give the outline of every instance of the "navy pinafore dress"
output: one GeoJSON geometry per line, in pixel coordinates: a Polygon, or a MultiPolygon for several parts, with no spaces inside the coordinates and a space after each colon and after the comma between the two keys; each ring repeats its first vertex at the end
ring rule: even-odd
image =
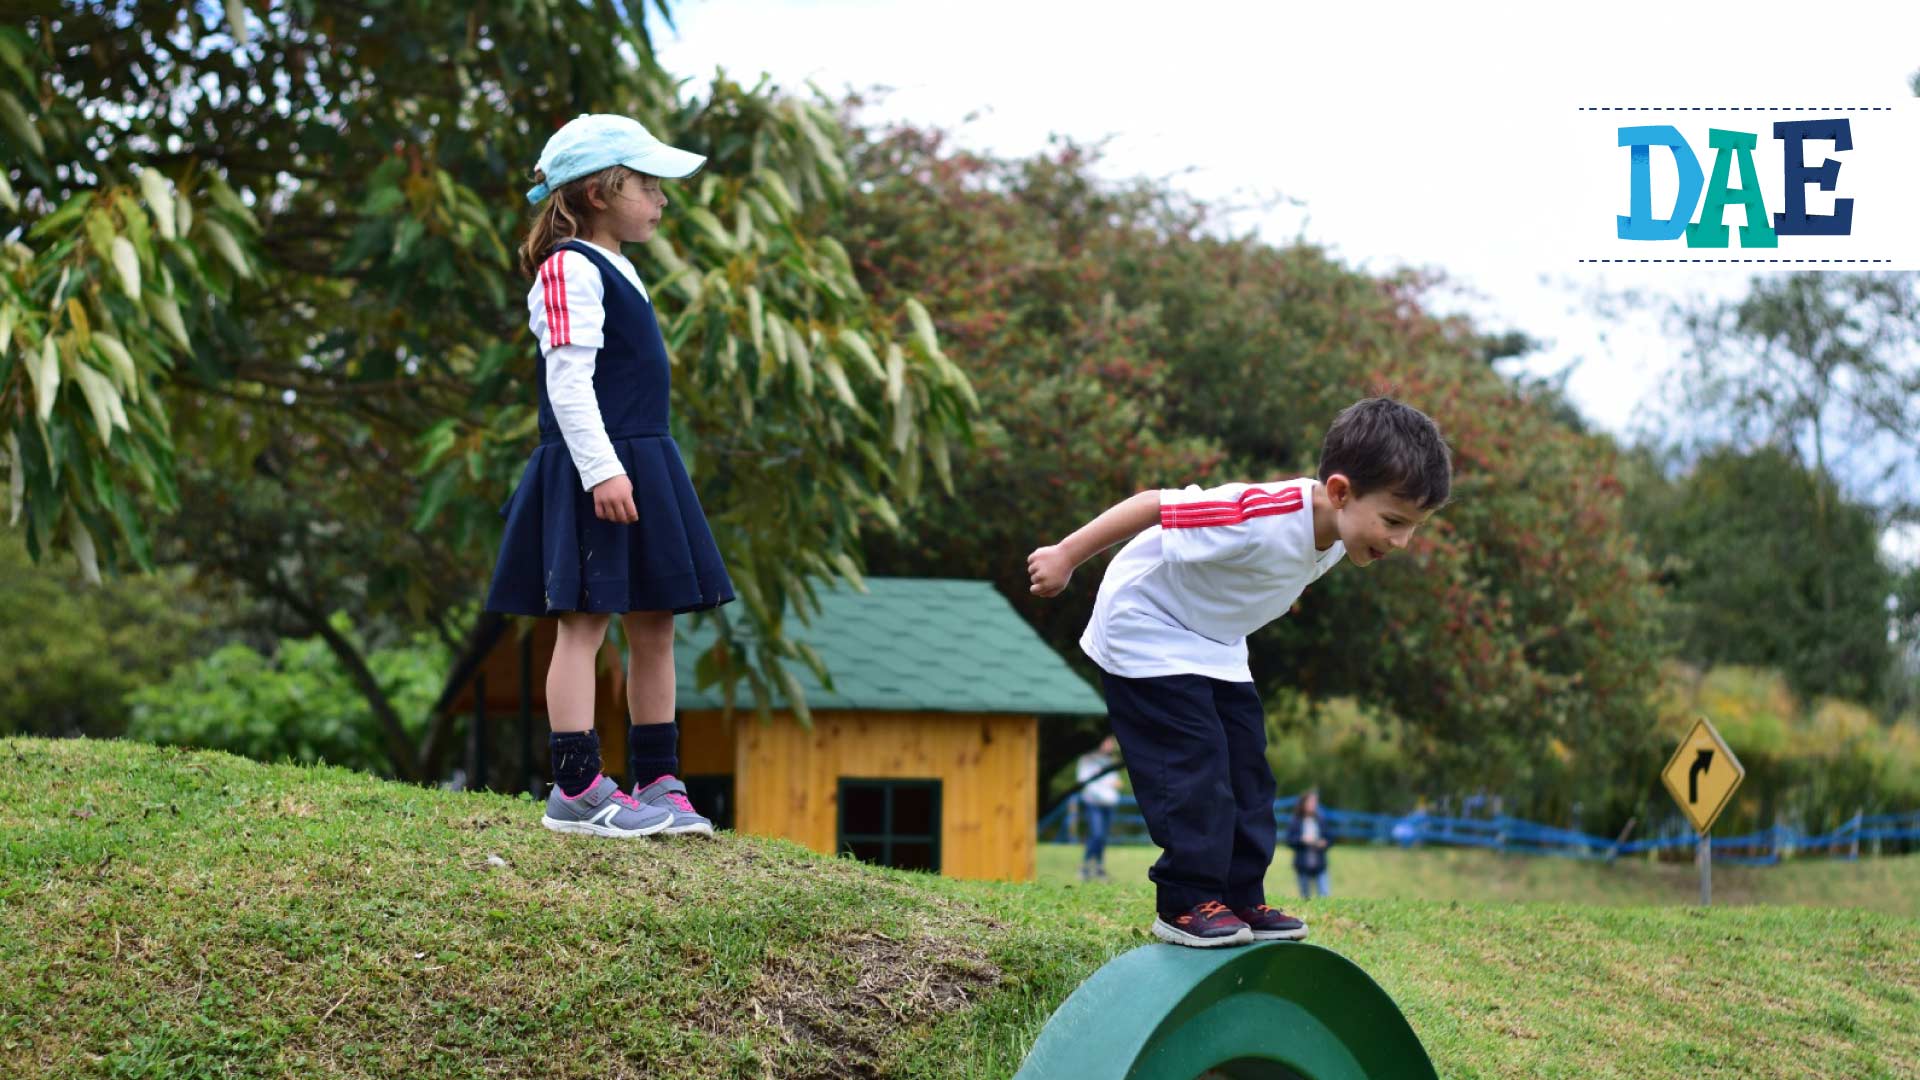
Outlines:
{"type": "Polygon", "coordinates": [[[669,428],[669,366],[665,345],[652,306],[623,274],[588,245],[571,240],[558,245],[589,258],[604,281],[604,343],[597,356],[592,381],[604,427],[632,485],[638,521],[631,525],[598,518],[547,399],[544,355],[536,361],[540,441],[503,513],[506,526],[486,605],[488,612],[540,616],[574,612],[616,613],[663,610],[681,613],[714,608],[735,598],[730,580],[669,428]]]}

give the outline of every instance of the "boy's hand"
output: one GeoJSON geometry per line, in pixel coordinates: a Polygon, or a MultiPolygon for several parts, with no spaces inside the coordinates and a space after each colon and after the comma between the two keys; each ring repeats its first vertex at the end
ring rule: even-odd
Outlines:
{"type": "Polygon", "coordinates": [[[633,523],[637,521],[637,511],[632,495],[632,487],[629,479],[624,473],[604,480],[592,489],[596,517],[618,523],[633,523]]]}
{"type": "Polygon", "coordinates": [[[1053,597],[1064,590],[1075,567],[1068,556],[1057,544],[1037,549],[1028,556],[1027,564],[1030,577],[1030,592],[1041,597],[1053,597]]]}

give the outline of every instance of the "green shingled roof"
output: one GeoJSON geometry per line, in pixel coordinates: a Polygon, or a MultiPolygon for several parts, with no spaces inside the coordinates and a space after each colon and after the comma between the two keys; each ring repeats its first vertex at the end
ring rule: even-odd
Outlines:
{"type": "MultiPolygon", "coordinates": [[[[844,587],[820,592],[822,610],[808,626],[792,625],[791,633],[818,651],[837,685],[834,693],[826,690],[803,663],[792,663],[811,709],[1014,713],[1038,715],[1097,715],[1106,712],[1101,697],[1054,652],[987,581],[868,577],[866,595],[844,587]]],[[[711,629],[691,629],[683,619],[688,637],[675,647],[678,709],[717,709],[723,705],[718,691],[697,689],[693,675],[693,661],[714,642],[711,629]]],[[[736,705],[751,707],[750,693],[743,685],[736,705]]]]}

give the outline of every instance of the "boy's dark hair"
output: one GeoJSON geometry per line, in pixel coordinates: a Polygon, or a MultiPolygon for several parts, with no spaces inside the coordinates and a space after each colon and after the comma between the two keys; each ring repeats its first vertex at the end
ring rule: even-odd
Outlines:
{"type": "Polygon", "coordinates": [[[1323,483],[1335,473],[1345,474],[1357,498],[1382,489],[1430,511],[1443,505],[1451,494],[1451,455],[1436,424],[1420,410],[1384,396],[1356,401],[1340,413],[1326,433],[1317,475],[1323,483]]]}

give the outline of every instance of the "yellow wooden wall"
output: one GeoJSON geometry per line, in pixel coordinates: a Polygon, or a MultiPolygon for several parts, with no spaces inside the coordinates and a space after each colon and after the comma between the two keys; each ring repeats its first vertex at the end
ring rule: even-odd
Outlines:
{"type": "Polygon", "coordinates": [[[786,838],[831,855],[836,841],[839,778],[936,779],[941,781],[941,872],[950,877],[1026,881],[1034,877],[1037,764],[1037,720],[1031,716],[987,714],[816,712],[810,731],[782,712],[767,724],[745,709],[728,724],[719,713],[687,712],[680,715],[682,770],[689,775],[724,771],[733,773],[737,832],[786,838]],[[732,768],[714,768],[730,749],[732,768]]]}

